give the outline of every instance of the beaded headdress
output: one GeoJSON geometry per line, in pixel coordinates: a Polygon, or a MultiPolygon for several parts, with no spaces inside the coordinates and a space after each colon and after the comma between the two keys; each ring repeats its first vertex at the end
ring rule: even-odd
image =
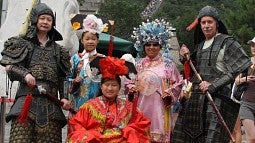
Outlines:
{"type": "Polygon", "coordinates": [[[146,23],[144,22],[143,21],[141,26],[140,24],[138,28],[134,28],[133,34],[131,37],[136,40],[134,46],[138,52],[141,51],[143,51],[143,45],[149,42],[157,42],[161,45],[162,49],[165,49],[171,45],[168,44],[168,40],[173,36],[173,30],[175,30],[170,24],[163,19],[161,20],[155,19],[155,20],[151,22],[148,19],[146,23]]]}

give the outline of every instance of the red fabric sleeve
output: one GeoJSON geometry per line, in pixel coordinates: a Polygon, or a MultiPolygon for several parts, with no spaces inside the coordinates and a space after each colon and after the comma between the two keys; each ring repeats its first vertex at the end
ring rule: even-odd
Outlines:
{"type": "Polygon", "coordinates": [[[76,115],[72,118],[70,119],[68,124],[70,128],[70,133],[68,134],[67,141],[69,143],[77,143],[81,142],[88,143],[99,143],[102,135],[101,133],[93,129],[86,130],[88,129],[87,125],[90,125],[89,122],[92,122],[93,119],[90,118],[89,115],[88,111],[85,109],[81,109],[80,107],[80,109],[76,115]]]}
{"type": "Polygon", "coordinates": [[[134,121],[133,119],[133,122],[128,124],[125,128],[123,128],[122,132],[123,136],[127,141],[129,143],[140,143],[140,142],[144,143],[148,143],[150,140],[149,134],[150,126],[150,120],[148,118],[144,117],[142,113],[139,111],[137,111],[136,116],[134,121]]]}

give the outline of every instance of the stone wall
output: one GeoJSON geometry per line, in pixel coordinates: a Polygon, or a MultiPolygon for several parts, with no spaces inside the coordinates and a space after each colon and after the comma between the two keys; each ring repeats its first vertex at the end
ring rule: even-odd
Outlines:
{"type": "Polygon", "coordinates": [[[80,13],[87,14],[92,14],[96,12],[100,6],[100,4],[104,2],[104,0],[84,0],[84,1],[80,7],[80,13]]]}

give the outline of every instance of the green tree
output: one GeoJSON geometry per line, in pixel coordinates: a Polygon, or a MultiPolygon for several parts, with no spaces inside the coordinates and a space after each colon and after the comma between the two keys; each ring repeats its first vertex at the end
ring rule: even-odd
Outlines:
{"type": "MultiPolygon", "coordinates": [[[[193,34],[194,30],[188,32],[185,30],[188,25],[193,22],[199,11],[203,6],[210,5],[214,7],[219,11],[221,19],[226,26],[229,31],[230,35],[233,35],[245,48],[245,43],[254,36],[255,30],[255,11],[254,6],[255,8],[255,0],[213,0],[164,0],[159,9],[150,19],[151,20],[158,18],[163,18],[170,22],[177,30],[177,37],[180,43],[186,43],[189,47],[193,47],[193,34]]],[[[150,1],[148,0],[106,0],[101,6],[99,10],[99,16],[107,18],[115,21],[115,26],[114,35],[127,39],[131,40],[130,36],[132,33],[134,27],[138,27],[144,19],[141,18],[141,13],[150,1]]]]}
{"type": "Polygon", "coordinates": [[[243,46],[248,53],[250,53],[250,50],[248,45],[246,44],[248,40],[249,40],[255,36],[255,8],[254,10],[255,5],[255,1],[253,0],[237,0],[238,7],[235,9],[228,9],[225,15],[226,15],[226,22],[230,31],[230,32],[243,46]]]}
{"type": "Polygon", "coordinates": [[[154,16],[154,18],[159,17],[167,18],[173,25],[177,30],[177,35],[179,42],[180,43],[184,43],[188,45],[189,47],[193,47],[194,45],[193,38],[193,34],[194,30],[188,32],[186,31],[186,27],[190,24],[191,24],[198,14],[200,9],[205,6],[208,5],[215,7],[219,12],[221,17],[222,22],[226,21],[224,16],[227,9],[235,9],[237,5],[235,1],[231,0],[226,0],[222,1],[218,0],[179,0],[181,1],[175,0],[165,0],[162,5],[159,11],[154,16]]]}
{"type": "Polygon", "coordinates": [[[141,16],[140,14],[143,10],[146,4],[147,3],[142,0],[106,0],[100,7],[98,13],[100,17],[104,17],[111,20],[114,20],[114,35],[117,36],[121,37],[125,39],[131,39],[130,37],[133,31],[133,27],[137,27],[141,22],[141,16]]]}

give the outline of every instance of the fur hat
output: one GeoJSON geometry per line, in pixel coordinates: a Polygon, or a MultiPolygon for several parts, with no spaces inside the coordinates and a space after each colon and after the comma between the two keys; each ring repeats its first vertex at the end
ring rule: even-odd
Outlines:
{"type": "Polygon", "coordinates": [[[210,6],[206,6],[202,8],[199,12],[198,17],[199,22],[201,18],[205,16],[209,16],[215,18],[217,20],[219,20],[219,13],[218,12],[214,7],[210,6]]]}
{"type": "Polygon", "coordinates": [[[48,33],[49,37],[54,41],[64,40],[62,36],[54,27],[56,23],[54,22],[56,21],[53,12],[50,7],[49,7],[44,3],[39,3],[33,7],[30,13],[30,24],[31,24],[27,29],[27,31],[25,37],[29,38],[33,38],[36,37],[37,27],[37,25],[38,17],[43,14],[47,14],[51,16],[52,16],[53,20],[52,27],[50,31],[48,33]]]}
{"type": "Polygon", "coordinates": [[[220,19],[219,13],[218,12],[214,7],[210,6],[206,6],[204,7],[200,10],[198,15],[192,24],[189,25],[186,29],[189,31],[194,28],[195,28],[194,37],[194,43],[195,45],[199,43],[204,40],[205,40],[205,37],[202,31],[200,24],[201,18],[205,16],[209,16],[215,18],[213,19],[217,20],[218,24],[218,32],[224,34],[228,34],[227,28],[226,27],[220,19]]]}
{"type": "Polygon", "coordinates": [[[36,25],[38,20],[38,17],[43,14],[47,14],[51,16],[52,16],[53,20],[53,25],[54,27],[56,23],[55,22],[55,17],[53,12],[50,7],[49,7],[44,3],[40,3],[38,4],[34,7],[33,8],[30,15],[31,25],[36,25]]]}

